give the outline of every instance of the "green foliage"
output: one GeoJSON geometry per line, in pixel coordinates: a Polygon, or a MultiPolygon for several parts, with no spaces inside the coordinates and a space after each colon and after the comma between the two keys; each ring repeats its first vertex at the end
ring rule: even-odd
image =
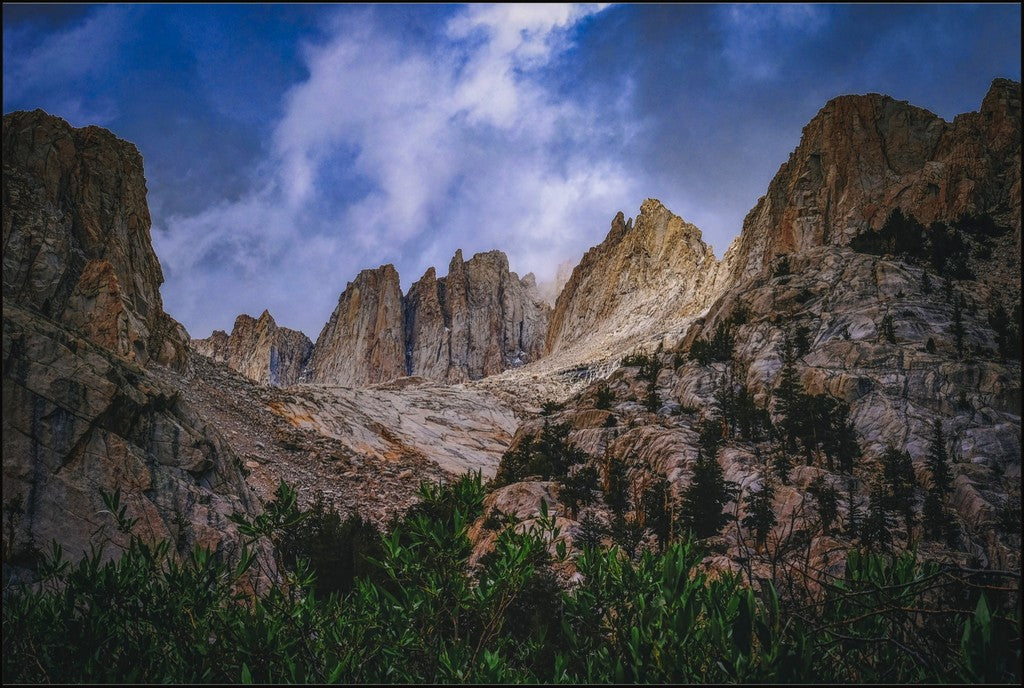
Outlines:
{"type": "Polygon", "coordinates": [[[629,505],[629,483],[625,462],[614,458],[609,458],[605,465],[605,471],[603,491],[605,502],[617,517],[622,517],[629,505]]]}
{"type": "Polygon", "coordinates": [[[752,395],[744,384],[734,387],[724,380],[715,393],[715,398],[721,409],[724,418],[734,434],[749,441],[757,442],[770,436],[772,429],[771,419],[767,409],[760,408],[755,403],[752,395]]]}
{"type": "Polygon", "coordinates": [[[700,365],[705,366],[715,361],[727,362],[731,360],[734,344],[734,339],[730,322],[720,321],[716,326],[714,333],[708,338],[694,340],[689,351],[689,359],[697,361],[700,365]]]}
{"type": "Polygon", "coordinates": [[[953,337],[956,350],[959,357],[963,357],[965,351],[964,340],[966,329],[963,321],[961,300],[957,299],[954,306],[950,331],[953,337]]]}
{"type": "Polygon", "coordinates": [[[650,383],[648,386],[648,390],[644,400],[644,405],[647,410],[652,413],[657,413],[663,404],[654,383],[650,383]]]}
{"type": "MultiPolygon", "coordinates": [[[[549,549],[560,533],[544,507],[531,529],[506,528],[497,536],[494,551],[470,569],[469,523],[482,511],[483,489],[478,475],[443,485],[424,485],[419,509],[398,521],[382,542],[379,580],[358,577],[349,595],[320,597],[302,565],[259,595],[243,592],[256,558],[248,545],[232,560],[198,548],[185,558],[172,557],[168,542],[147,543],[135,535],[120,557],[108,561],[95,549],[78,563],[65,561],[59,547],[43,560],[37,584],[4,590],[2,675],[5,683],[589,683],[818,683],[1021,682],[1019,578],[918,564],[912,552],[895,558],[849,552],[843,577],[824,577],[820,598],[798,603],[781,599],[769,581],[756,592],[729,572],[711,575],[702,564],[704,552],[686,539],[630,559],[617,548],[588,547],[576,560],[580,584],[565,590],[556,583],[549,549]]],[[[286,534],[304,522],[285,488],[267,519],[238,519],[239,527],[254,533],[286,534]]],[[[108,509],[121,527],[135,524],[113,497],[108,509]]]]}
{"type": "Polygon", "coordinates": [[[933,338],[929,337],[927,341],[925,349],[928,353],[932,354],[936,354],[937,348],[935,342],[933,338]]]}
{"type": "Polygon", "coordinates": [[[558,495],[560,501],[567,506],[574,519],[582,507],[588,506],[594,502],[594,492],[599,488],[597,470],[591,466],[585,466],[560,479],[560,489],[558,495]]]}
{"type": "Polygon", "coordinates": [[[520,481],[529,476],[537,476],[544,480],[555,479],[565,476],[571,466],[585,462],[587,454],[568,441],[570,428],[566,423],[553,424],[546,419],[542,429],[538,436],[526,435],[518,444],[503,455],[494,479],[494,486],[499,487],[520,481]]]}
{"type": "Polygon", "coordinates": [[[546,417],[550,416],[564,409],[564,404],[559,403],[552,400],[548,400],[543,402],[540,415],[546,417]]]}
{"type": "Polygon", "coordinates": [[[642,368],[650,365],[651,361],[650,357],[645,352],[635,352],[624,356],[620,364],[624,367],[640,367],[642,368]]]}
{"type": "Polygon", "coordinates": [[[752,313],[747,305],[741,302],[737,302],[732,311],[730,318],[731,321],[734,325],[739,326],[746,324],[749,320],[752,313]]]}
{"type": "MultiPolygon", "coordinates": [[[[973,274],[967,262],[970,248],[967,238],[977,228],[974,239],[985,240],[991,218],[984,220],[977,218],[964,218],[952,227],[940,222],[933,222],[927,230],[913,217],[906,215],[898,208],[892,211],[881,229],[876,232],[867,230],[854,238],[849,245],[856,251],[876,255],[887,255],[908,259],[926,260],[938,273],[948,278],[963,279],[973,279],[973,274]]],[[[923,291],[930,291],[929,285],[923,291]]]]}
{"type": "Polygon", "coordinates": [[[855,237],[849,245],[856,251],[876,255],[887,255],[916,257],[924,255],[924,227],[912,216],[905,215],[900,208],[896,208],[890,213],[881,229],[876,232],[869,229],[855,237]]]}
{"type": "Polygon", "coordinates": [[[809,327],[805,325],[799,325],[794,329],[793,340],[793,346],[796,357],[801,357],[810,352],[811,344],[809,327]]]}
{"type": "Polygon", "coordinates": [[[906,528],[909,533],[914,523],[915,503],[915,491],[917,484],[911,458],[908,452],[898,450],[895,446],[889,446],[882,458],[882,480],[879,491],[880,506],[888,510],[901,514],[906,528]]]}
{"type": "Polygon", "coordinates": [[[585,513],[580,521],[580,527],[574,542],[581,551],[600,547],[605,536],[609,534],[608,528],[591,510],[585,513]]]}
{"type": "Polygon", "coordinates": [[[673,510],[672,497],[668,480],[660,475],[643,490],[640,507],[643,514],[643,520],[645,527],[651,530],[657,538],[660,551],[668,545],[673,529],[673,510]]]}
{"type": "Polygon", "coordinates": [[[947,497],[951,493],[953,478],[950,467],[941,421],[935,420],[933,427],[933,434],[926,459],[930,477],[922,514],[925,531],[930,538],[952,540],[954,536],[954,523],[946,504],[947,497]]]}
{"type": "Polygon", "coordinates": [[[283,533],[278,547],[285,565],[289,570],[297,570],[302,560],[306,561],[310,570],[315,576],[315,588],[318,595],[325,596],[332,592],[347,593],[352,589],[356,577],[370,575],[375,571],[372,561],[381,555],[380,536],[376,528],[357,515],[352,515],[343,521],[337,512],[327,507],[322,493],[317,493],[308,511],[302,513],[301,527],[289,527],[283,533]]]}
{"type": "Polygon", "coordinates": [[[831,527],[838,516],[838,506],[839,496],[836,490],[819,475],[808,485],[808,491],[814,500],[816,509],[823,531],[827,534],[831,532],[831,527]]]}
{"type": "Polygon", "coordinates": [[[777,523],[774,506],[775,488],[771,481],[766,476],[762,474],[760,489],[749,493],[744,500],[746,514],[741,522],[743,527],[754,533],[756,543],[759,548],[764,546],[768,535],[777,523]]]}
{"type": "Polygon", "coordinates": [[[679,509],[679,523],[681,532],[689,532],[699,539],[715,536],[730,518],[724,512],[724,505],[731,499],[734,492],[734,484],[726,480],[715,454],[701,450],[698,454],[694,467],[691,482],[683,492],[679,509]]]}
{"type": "Polygon", "coordinates": [[[599,385],[595,394],[595,400],[594,404],[596,409],[610,409],[615,399],[615,395],[606,383],[599,385]]]}

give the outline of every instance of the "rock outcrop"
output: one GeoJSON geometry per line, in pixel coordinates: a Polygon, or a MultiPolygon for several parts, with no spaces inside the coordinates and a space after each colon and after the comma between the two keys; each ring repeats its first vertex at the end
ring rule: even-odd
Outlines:
{"type": "Polygon", "coordinates": [[[399,276],[394,267],[389,264],[373,270],[363,270],[346,288],[339,298],[338,305],[317,339],[309,364],[308,378],[311,382],[348,386],[358,386],[390,380],[406,375],[404,345],[403,308],[399,276]]]}
{"type": "Polygon", "coordinates": [[[542,355],[549,309],[540,298],[532,274],[522,279],[509,270],[507,258],[500,250],[477,254],[465,262],[460,249],[453,258],[446,277],[437,280],[432,268],[412,287],[406,298],[408,373],[441,381],[456,382],[477,379],[528,363],[542,355]]]}
{"type": "MultiPolygon", "coordinates": [[[[620,461],[635,497],[661,477],[669,481],[669,502],[677,509],[709,429],[722,427],[717,459],[726,479],[736,484],[740,496],[725,507],[737,520],[719,534],[714,545],[727,556],[708,559],[711,565],[736,569],[738,561],[755,578],[771,578],[779,565],[842,574],[843,551],[861,541],[854,517],[888,488],[881,461],[889,448],[909,453],[916,479],[911,498],[918,519],[889,521],[895,548],[913,543],[921,557],[1020,571],[1021,363],[999,350],[993,306],[1020,291],[1020,240],[1020,84],[996,80],[979,113],[962,115],[949,125],[928,112],[882,96],[844,97],[831,101],[805,129],[804,138],[745,221],[743,231],[719,266],[703,316],[691,318],[677,345],[651,354],[659,366],[622,367],[601,383],[604,409],[595,408],[599,390],[593,385],[551,416],[528,421],[520,427],[513,448],[552,421],[570,425],[569,440],[589,455],[588,461],[607,482],[612,462],[620,461]],[[855,234],[880,227],[896,207],[926,223],[986,212],[1011,231],[997,250],[970,255],[973,277],[948,278],[926,259],[860,254],[847,245],[855,234]],[[845,473],[823,450],[789,447],[775,431],[747,432],[738,419],[742,400],[748,399],[779,428],[784,412],[774,395],[781,385],[785,340],[802,341],[793,364],[800,392],[846,405],[860,455],[845,473]],[[936,540],[923,531],[920,515],[931,478],[925,461],[932,447],[934,422],[941,421],[954,481],[946,502],[955,533],[936,540]],[[749,507],[744,497],[772,481],[777,523],[761,541],[742,523],[749,507]],[[810,488],[815,480],[838,491],[834,524],[824,525],[810,488]],[[694,353],[697,340],[711,340],[723,332],[702,363],[694,353]],[[781,254],[788,254],[786,269],[764,270],[781,254]],[[786,458],[792,467],[780,478],[786,458]]],[[[619,217],[605,243],[588,253],[558,301],[548,342],[557,353],[560,335],[573,337],[571,312],[581,313],[580,322],[601,317],[601,307],[569,306],[602,302],[601,298],[581,299],[573,293],[602,294],[598,266],[621,265],[620,272],[631,275],[644,261],[612,261],[632,230],[619,217]]],[[[642,507],[634,497],[626,515],[642,522],[642,507]]],[[[600,521],[611,520],[604,506],[591,507],[600,521]]],[[[573,520],[562,529],[572,535],[580,526],[573,520]]],[[[558,503],[552,511],[562,516],[571,512],[558,503]]]]}
{"type": "MultiPolygon", "coordinates": [[[[655,199],[648,199],[642,205],[635,222],[626,220],[621,212],[615,217],[605,240],[585,254],[557,299],[546,338],[547,351],[553,354],[578,344],[594,344],[606,339],[635,339],[647,330],[664,332],[683,317],[698,313],[707,306],[718,291],[718,264],[711,249],[702,240],[700,230],[672,213],[655,199]]],[[[603,348],[615,348],[603,342],[603,348]]]]}
{"type": "Polygon", "coordinates": [[[312,353],[313,343],[301,332],[278,326],[268,311],[264,310],[258,320],[244,314],[237,317],[230,335],[218,330],[206,339],[192,340],[192,346],[199,353],[228,366],[256,382],[280,386],[292,385],[300,381],[312,353]]]}
{"type": "Polygon", "coordinates": [[[1017,228],[1016,247],[1019,253],[1021,217],[1021,91],[1019,82],[996,79],[984,99],[980,112],[962,114],[949,123],[928,111],[884,95],[842,96],[829,101],[804,129],[800,144],[774,177],[767,192],[745,218],[742,232],[726,254],[724,267],[733,281],[755,274],[779,255],[825,245],[844,245],[865,229],[879,229],[893,209],[899,208],[927,225],[934,221],[950,221],[969,213],[990,213],[1004,225],[1017,228]]]}
{"type": "MultiPolygon", "coordinates": [[[[163,311],[160,297],[161,269],[151,246],[141,157],[133,146],[94,126],[76,130],[62,120],[37,111],[12,113],[3,117],[3,479],[5,572],[9,564],[30,566],[52,540],[76,557],[89,549],[90,538],[99,526],[113,526],[100,495],[120,490],[128,515],[139,519],[140,534],[170,539],[183,552],[197,543],[224,551],[238,545],[237,532],[228,517],[234,512],[252,515],[259,509],[246,488],[236,456],[218,433],[182,399],[178,389],[162,382],[147,367],[188,372],[187,333],[163,311]]],[[[124,540],[110,527],[108,533],[114,543],[124,540]]]]}
{"type": "MultiPolygon", "coordinates": [[[[307,377],[310,382],[348,386],[361,386],[412,375],[442,382],[457,383],[480,378],[528,363],[542,355],[550,308],[539,297],[532,274],[522,279],[509,270],[507,258],[501,251],[482,252],[465,262],[460,249],[452,259],[447,277],[438,278],[431,267],[402,298],[398,274],[391,265],[361,272],[340,297],[339,304],[314,346],[307,377]]],[[[207,345],[211,350],[218,345],[213,340],[207,345]]]]}
{"type": "Polygon", "coordinates": [[[135,146],[98,127],[75,129],[63,120],[39,111],[6,114],[3,119],[3,298],[70,327],[122,357],[144,365],[152,361],[178,367],[185,365],[188,336],[180,325],[163,312],[159,288],[164,276],[150,243],[150,222],[141,157],[135,146]]]}

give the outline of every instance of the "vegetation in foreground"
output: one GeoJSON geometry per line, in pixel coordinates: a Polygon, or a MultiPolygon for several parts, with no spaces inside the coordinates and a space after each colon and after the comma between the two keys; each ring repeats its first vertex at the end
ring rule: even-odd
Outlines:
{"type": "MultiPolygon", "coordinates": [[[[231,558],[196,549],[185,561],[171,554],[169,542],[148,543],[134,536],[119,559],[104,562],[98,552],[75,563],[64,561],[58,548],[43,561],[36,584],[3,591],[3,682],[339,682],[350,683],[435,682],[1020,682],[1020,578],[993,578],[992,573],[918,564],[910,552],[896,557],[850,551],[842,579],[819,579],[820,587],[797,599],[782,599],[769,583],[753,590],[734,575],[714,575],[703,569],[700,545],[685,541],[629,557],[621,549],[587,546],[573,561],[580,581],[566,590],[556,582],[555,570],[571,564],[553,520],[545,512],[531,529],[504,527],[493,552],[470,568],[469,525],[482,514],[484,488],[477,474],[445,486],[423,485],[420,503],[384,536],[372,536],[364,525],[329,515],[322,503],[305,512],[297,508],[295,493],[283,484],[263,517],[236,521],[251,543],[231,558]],[[262,538],[270,538],[283,581],[257,596],[243,590],[266,563],[253,553],[262,538]]],[[[134,525],[114,496],[107,499],[120,529],[128,533],[134,525]]]]}

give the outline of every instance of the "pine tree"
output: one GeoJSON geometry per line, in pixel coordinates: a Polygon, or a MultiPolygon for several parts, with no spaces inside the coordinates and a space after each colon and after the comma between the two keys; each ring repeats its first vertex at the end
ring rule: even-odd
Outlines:
{"type": "Polygon", "coordinates": [[[926,532],[930,538],[935,539],[950,535],[952,528],[952,520],[946,506],[946,498],[952,490],[952,479],[941,421],[936,419],[933,426],[933,437],[927,454],[926,463],[930,473],[930,482],[926,496],[922,515],[926,532]]]}
{"type": "Polygon", "coordinates": [[[808,491],[815,500],[817,511],[824,533],[828,534],[831,530],[831,526],[838,516],[838,492],[819,475],[808,485],[808,491]]]}
{"type": "Polygon", "coordinates": [[[681,532],[691,531],[697,538],[705,538],[715,535],[728,520],[728,516],[722,512],[724,507],[731,497],[731,484],[725,480],[723,472],[714,454],[707,454],[700,449],[690,484],[683,493],[679,513],[681,532]]]}
{"type": "Polygon", "coordinates": [[[608,533],[608,529],[596,516],[593,512],[588,511],[584,515],[580,522],[580,527],[574,540],[574,544],[581,549],[596,548],[601,546],[604,538],[608,533]]]}
{"type": "Polygon", "coordinates": [[[883,481],[882,492],[883,505],[886,509],[900,513],[902,515],[909,537],[914,523],[914,513],[916,480],[910,454],[899,450],[893,446],[889,446],[882,458],[883,470],[882,477],[883,481]]]}
{"type": "Polygon", "coordinates": [[[560,479],[559,499],[567,508],[573,517],[577,515],[580,508],[592,504],[594,497],[593,492],[598,488],[598,472],[591,466],[585,466],[575,472],[560,479]]]}
{"type": "Polygon", "coordinates": [[[868,512],[859,529],[859,533],[862,545],[869,550],[886,550],[890,548],[892,543],[892,518],[885,506],[885,496],[880,486],[876,485],[872,488],[869,498],[868,512]]]}
{"type": "Polygon", "coordinates": [[[950,471],[948,454],[946,448],[944,435],[941,420],[935,419],[933,426],[933,437],[929,447],[926,463],[931,475],[931,488],[937,490],[943,498],[951,491],[952,483],[952,476],[950,471]]]}
{"type": "Polygon", "coordinates": [[[859,537],[863,522],[865,517],[862,507],[862,502],[856,494],[856,480],[850,479],[847,483],[846,499],[847,505],[847,514],[844,532],[848,537],[854,538],[859,537]]]}
{"type": "Polygon", "coordinates": [[[762,474],[762,482],[760,490],[748,494],[745,500],[746,515],[741,522],[744,527],[754,532],[756,545],[759,551],[763,547],[772,528],[777,524],[777,520],[774,508],[775,487],[768,477],[762,474]]]}
{"type": "Polygon", "coordinates": [[[609,460],[606,469],[604,497],[606,503],[616,516],[622,516],[628,507],[628,492],[629,488],[625,462],[613,458],[609,460]]]}
{"type": "Polygon", "coordinates": [[[801,390],[795,366],[795,356],[791,342],[788,338],[784,341],[783,358],[783,365],[776,388],[773,393],[776,400],[776,412],[780,417],[778,427],[785,441],[787,449],[792,450],[796,448],[796,439],[799,433],[799,421],[798,406],[801,390]]]}
{"type": "Polygon", "coordinates": [[[660,476],[645,489],[641,497],[641,507],[644,519],[644,525],[652,531],[658,539],[659,548],[662,552],[669,543],[672,530],[672,512],[671,495],[669,483],[664,477],[660,476]]]}

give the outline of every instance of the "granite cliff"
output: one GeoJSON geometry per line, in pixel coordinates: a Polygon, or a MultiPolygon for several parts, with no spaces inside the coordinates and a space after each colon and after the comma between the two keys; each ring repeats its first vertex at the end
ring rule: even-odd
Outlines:
{"type": "Polygon", "coordinates": [[[91,534],[108,521],[100,493],[120,490],[123,503],[148,537],[168,537],[184,552],[197,543],[223,550],[237,546],[237,532],[228,517],[233,511],[251,515],[260,509],[246,487],[236,456],[221,434],[181,398],[180,389],[163,382],[151,371],[165,369],[185,374],[190,368],[187,333],[162,310],[159,288],[163,276],[150,242],[150,225],[141,157],[135,147],[94,126],[78,129],[39,110],[3,116],[3,479],[5,562],[28,566],[53,540],[75,557],[87,550],[91,534]]]}

